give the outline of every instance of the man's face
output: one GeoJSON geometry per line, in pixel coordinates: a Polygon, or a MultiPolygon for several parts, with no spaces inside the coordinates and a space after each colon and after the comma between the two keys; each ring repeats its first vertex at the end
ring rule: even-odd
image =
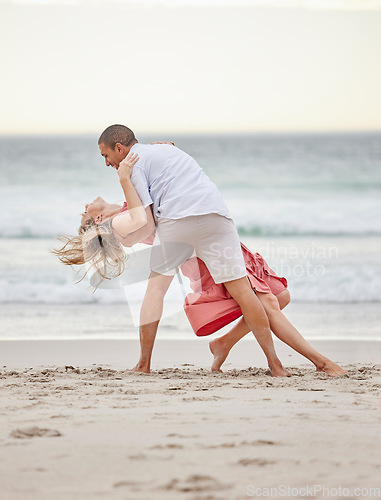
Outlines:
{"type": "Polygon", "coordinates": [[[120,162],[125,158],[126,154],[123,147],[122,147],[117,143],[114,150],[110,148],[103,143],[99,144],[100,153],[105,159],[106,166],[111,166],[117,170],[120,162]]]}

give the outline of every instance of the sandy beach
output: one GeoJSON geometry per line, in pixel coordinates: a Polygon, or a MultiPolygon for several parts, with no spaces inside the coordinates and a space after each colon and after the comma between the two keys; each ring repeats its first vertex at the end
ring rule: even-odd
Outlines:
{"type": "Polygon", "coordinates": [[[280,355],[292,372],[292,378],[274,379],[268,374],[259,351],[245,342],[237,346],[222,375],[209,372],[210,357],[203,338],[192,341],[159,340],[155,349],[154,371],[148,375],[131,373],[128,369],[138,354],[138,341],[104,340],[1,341],[2,366],[0,373],[0,442],[1,450],[0,467],[2,499],[121,499],[163,499],[221,500],[253,497],[284,498],[305,498],[307,493],[315,498],[376,498],[380,497],[381,398],[380,342],[314,342],[315,346],[346,366],[349,372],[347,377],[335,379],[314,371],[313,367],[286,347],[277,346],[280,355]]]}

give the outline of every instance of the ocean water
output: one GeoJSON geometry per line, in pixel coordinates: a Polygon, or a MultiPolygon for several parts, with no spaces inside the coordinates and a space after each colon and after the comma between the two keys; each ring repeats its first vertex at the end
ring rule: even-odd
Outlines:
{"type": "MultiPolygon", "coordinates": [[[[273,134],[237,136],[137,136],[141,143],[159,140],[174,140],[176,145],[195,157],[201,166],[219,188],[234,219],[242,240],[251,250],[261,252],[272,268],[287,278],[294,303],[379,303],[381,299],[381,133],[344,134],[273,134]]],[[[0,229],[0,309],[12,303],[39,304],[121,304],[127,301],[131,309],[138,307],[145,285],[139,282],[128,294],[117,284],[92,294],[86,281],[75,286],[76,272],[61,264],[48,250],[60,244],[55,238],[61,234],[76,234],[84,204],[99,195],[111,202],[124,202],[116,171],[106,167],[98,151],[96,136],[54,137],[0,137],[0,203],[2,218],[0,229]]],[[[167,301],[182,304],[182,291],[177,285],[167,301]]],[[[185,292],[189,289],[185,282],[185,292]]]]}

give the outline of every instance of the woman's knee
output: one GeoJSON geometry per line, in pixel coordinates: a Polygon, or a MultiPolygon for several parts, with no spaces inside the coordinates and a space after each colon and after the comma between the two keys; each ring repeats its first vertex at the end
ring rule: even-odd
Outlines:
{"type": "Polygon", "coordinates": [[[284,290],[275,297],[277,298],[279,305],[280,309],[282,309],[287,306],[290,302],[291,298],[290,293],[288,289],[284,290]]]}
{"type": "Polygon", "coordinates": [[[260,300],[266,312],[266,314],[270,314],[281,311],[280,310],[280,305],[276,296],[275,296],[271,293],[258,293],[258,297],[260,300]]]}

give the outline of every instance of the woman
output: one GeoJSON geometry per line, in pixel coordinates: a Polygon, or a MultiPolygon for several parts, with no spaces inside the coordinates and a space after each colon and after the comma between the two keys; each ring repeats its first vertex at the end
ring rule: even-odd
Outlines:
{"type": "Polygon", "coordinates": [[[123,208],[116,204],[109,204],[99,197],[92,202],[85,205],[85,212],[81,214],[81,225],[78,231],[78,236],[74,237],[63,236],[58,239],[66,244],[60,249],[51,250],[66,265],[81,265],[89,263],[90,267],[79,281],[85,277],[91,268],[94,272],[93,277],[97,278],[92,284],[95,291],[105,279],[111,279],[121,275],[125,267],[126,254],[122,246],[124,238],[147,224],[147,216],[130,178],[133,166],[139,159],[137,154],[131,153],[120,163],[117,171],[126,200],[126,204],[123,208]],[[127,203],[130,208],[126,212],[127,203]]]}
{"type": "MultiPolygon", "coordinates": [[[[66,243],[63,247],[53,251],[65,265],[81,265],[88,262],[99,282],[93,284],[95,290],[103,280],[119,276],[125,268],[126,255],[123,246],[128,235],[147,225],[147,215],[130,179],[133,166],[138,160],[138,155],[131,153],[120,164],[118,170],[119,179],[125,195],[126,201],[123,206],[108,203],[99,197],[85,207],[77,237],[64,236],[58,239],[66,243]]],[[[318,371],[322,371],[332,376],[343,375],[347,372],[312,348],[281,312],[290,300],[286,279],[278,277],[259,253],[254,254],[241,244],[250,283],[262,304],[269,320],[271,329],[278,338],[311,361],[318,371]]],[[[180,267],[184,275],[189,276],[193,292],[186,296],[184,309],[197,336],[209,335],[243,315],[240,308],[223,285],[214,282],[204,262],[193,256],[180,267]]],[[[210,342],[210,349],[214,357],[211,371],[221,371],[221,367],[232,347],[250,331],[243,318],[227,334],[210,342]]],[[[154,234],[142,241],[152,245],[154,234]]]]}
{"type": "MultiPolygon", "coordinates": [[[[241,242],[242,250],[250,283],[261,303],[269,320],[271,330],[278,338],[312,362],[318,371],[324,372],[331,376],[339,376],[348,373],[346,371],[314,349],[288,320],[281,311],[290,301],[290,296],[285,278],[278,277],[259,253],[252,254],[241,242]]],[[[222,284],[215,284],[209,272],[204,263],[195,257],[181,265],[182,272],[190,278],[193,292],[186,297],[184,309],[193,329],[198,336],[204,336],[213,333],[242,315],[241,309],[222,284]],[[198,266],[192,262],[195,258],[198,262],[198,266]]],[[[221,366],[226,359],[232,347],[242,338],[251,331],[242,317],[239,322],[225,335],[210,342],[209,346],[214,358],[212,365],[212,371],[221,371],[221,366]]]]}

